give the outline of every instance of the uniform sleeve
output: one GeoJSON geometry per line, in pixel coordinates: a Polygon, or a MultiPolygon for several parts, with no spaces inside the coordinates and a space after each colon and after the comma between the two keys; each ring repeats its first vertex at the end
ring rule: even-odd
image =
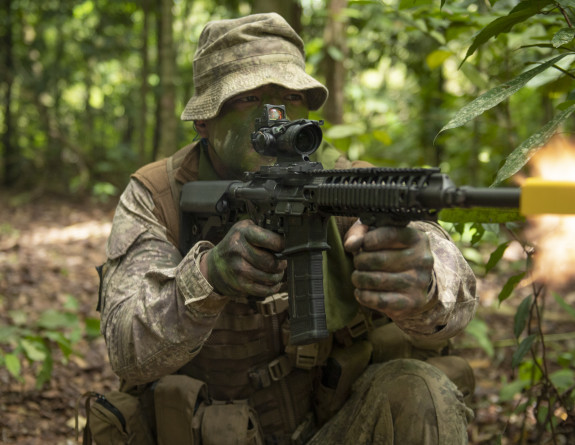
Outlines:
{"type": "Polygon", "coordinates": [[[451,338],[464,329],[474,316],[478,301],[476,293],[476,279],[470,267],[445,230],[435,223],[419,222],[413,222],[411,226],[426,233],[430,240],[430,244],[434,260],[433,281],[430,291],[434,302],[428,310],[409,318],[395,321],[396,325],[412,337],[420,341],[429,341],[433,342],[451,338]]]}
{"type": "Polygon", "coordinates": [[[101,330],[105,338],[112,367],[118,376],[133,384],[149,382],[177,370],[195,356],[210,333],[227,298],[216,293],[199,270],[199,259],[212,245],[207,242],[200,242],[183,258],[176,247],[167,240],[165,227],[160,224],[152,212],[154,206],[150,193],[133,178],[119,200],[107,246],[107,261],[104,267],[101,288],[102,295],[101,330]]]}

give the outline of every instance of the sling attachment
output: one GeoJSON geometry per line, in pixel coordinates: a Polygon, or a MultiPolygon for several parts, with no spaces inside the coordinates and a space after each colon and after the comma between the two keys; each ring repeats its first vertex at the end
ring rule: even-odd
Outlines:
{"type": "Polygon", "coordinates": [[[335,337],[339,344],[343,346],[349,347],[356,341],[363,338],[366,333],[371,330],[371,322],[370,315],[366,314],[361,310],[360,310],[349,324],[335,333],[335,337]]]}
{"type": "Polygon", "coordinates": [[[313,343],[299,346],[291,345],[286,346],[286,354],[295,362],[294,366],[299,369],[309,370],[320,364],[320,359],[322,360],[330,353],[324,354],[320,354],[320,343],[313,343]]]}
{"type": "Polygon", "coordinates": [[[271,295],[260,301],[256,301],[257,311],[264,316],[269,316],[276,315],[288,310],[289,305],[288,300],[288,294],[284,292],[271,295]]]}
{"type": "Polygon", "coordinates": [[[272,382],[281,380],[291,373],[293,368],[289,359],[285,354],[268,363],[267,365],[253,370],[249,372],[249,376],[252,386],[256,389],[268,388],[272,383],[272,382]]]}

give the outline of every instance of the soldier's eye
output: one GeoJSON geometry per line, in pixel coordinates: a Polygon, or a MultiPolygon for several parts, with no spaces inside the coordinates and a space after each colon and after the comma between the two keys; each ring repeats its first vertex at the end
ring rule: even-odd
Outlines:
{"type": "Polygon", "coordinates": [[[234,102],[242,103],[246,103],[255,102],[259,101],[259,98],[256,96],[252,95],[248,95],[246,96],[242,96],[235,99],[234,102]]]}
{"type": "Polygon", "coordinates": [[[294,102],[303,102],[304,100],[304,95],[300,93],[291,93],[287,95],[286,94],[285,98],[287,101],[294,102]]]}

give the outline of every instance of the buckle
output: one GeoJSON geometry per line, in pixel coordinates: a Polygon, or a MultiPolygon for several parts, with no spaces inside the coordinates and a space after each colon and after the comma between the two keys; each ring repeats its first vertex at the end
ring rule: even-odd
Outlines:
{"type": "Polygon", "coordinates": [[[251,370],[248,374],[248,376],[253,387],[258,390],[269,387],[273,381],[279,381],[288,375],[293,369],[289,359],[285,354],[268,363],[268,365],[251,370]]]}
{"type": "Polygon", "coordinates": [[[288,357],[286,355],[282,355],[268,364],[268,368],[270,376],[273,381],[277,381],[282,379],[288,375],[291,371],[292,367],[288,357]]]}
{"type": "Polygon", "coordinates": [[[279,314],[283,312],[288,309],[289,305],[288,298],[288,294],[284,292],[285,293],[280,293],[271,295],[260,301],[256,302],[258,312],[265,316],[269,316],[279,314]]]}
{"type": "Polygon", "coordinates": [[[296,367],[300,369],[304,369],[308,370],[316,366],[318,360],[319,352],[319,343],[311,343],[313,344],[302,345],[298,345],[296,349],[296,367]]]}
{"type": "Polygon", "coordinates": [[[346,327],[348,332],[352,339],[359,337],[367,332],[369,327],[368,323],[365,317],[362,312],[359,312],[350,323],[346,327]]]}

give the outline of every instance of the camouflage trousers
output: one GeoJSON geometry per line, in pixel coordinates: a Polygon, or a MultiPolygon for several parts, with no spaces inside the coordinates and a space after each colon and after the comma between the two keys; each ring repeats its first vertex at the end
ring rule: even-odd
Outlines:
{"type": "Polygon", "coordinates": [[[473,418],[473,413],[464,403],[462,394],[454,383],[437,367],[420,360],[410,359],[398,359],[388,362],[369,366],[360,378],[354,385],[351,396],[339,412],[320,429],[308,443],[308,445],[338,444],[379,445],[406,444],[429,445],[433,444],[450,445],[467,444],[467,423],[473,418]]]}

